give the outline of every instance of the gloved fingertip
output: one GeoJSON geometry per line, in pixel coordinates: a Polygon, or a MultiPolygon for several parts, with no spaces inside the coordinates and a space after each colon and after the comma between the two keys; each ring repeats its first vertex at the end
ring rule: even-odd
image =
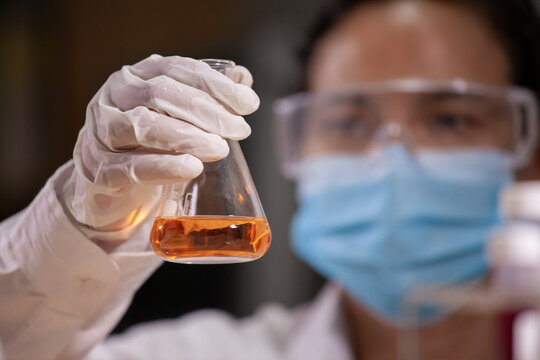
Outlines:
{"type": "Polygon", "coordinates": [[[229,69],[224,74],[236,83],[251,87],[253,83],[253,78],[251,74],[248,69],[240,65],[238,65],[233,68],[229,69]]]}
{"type": "Polygon", "coordinates": [[[246,125],[243,130],[244,130],[243,135],[242,133],[243,138],[246,138],[251,135],[251,128],[246,122],[246,125]]]}
{"type": "Polygon", "coordinates": [[[260,105],[260,99],[257,94],[253,91],[251,93],[251,98],[249,103],[247,104],[249,105],[247,111],[248,109],[249,113],[255,112],[259,107],[260,105]]]}
{"type": "Polygon", "coordinates": [[[185,167],[182,173],[182,177],[189,179],[194,178],[198,176],[202,173],[204,167],[202,161],[197,158],[193,156],[191,156],[185,155],[185,167]]]}
{"type": "Polygon", "coordinates": [[[135,184],[152,185],[160,185],[179,182],[197,177],[203,171],[203,165],[200,159],[188,154],[174,155],[165,154],[161,155],[153,154],[145,154],[132,159],[133,163],[130,173],[130,177],[135,184]]]}
{"type": "Polygon", "coordinates": [[[234,107],[236,112],[240,115],[247,115],[257,110],[260,104],[260,100],[256,93],[251,88],[253,81],[253,77],[247,68],[237,64],[234,68],[226,70],[225,75],[236,83],[235,89],[236,95],[236,103],[234,107]]]}
{"type": "Polygon", "coordinates": [[[242,140],[246,138],[251,135],[251,127],[245,122],[244,122],[236,128],[234,132],[234,134],[229,135],[228,138],[232,140],[242,140]]]}
{"type": "Polygon", "coordinates": [[[226,157],[229,152],[229,148],[227,142],[221,137],[217,135],[213,134],[207,134],[213,141],[207,141],[204,145],[204,151],[200,151],[197,157],[204,161],[217,161],[222,159],[226,157]]]}
{"type": "Polygon", "coordinates": [[[257,94],[250,88],[242,85],[238,85],[239,89],[237,97],[238,103],[235,110],[240,115],[248,115],[256,111],[260,104],[260,100],[257,94]]]}

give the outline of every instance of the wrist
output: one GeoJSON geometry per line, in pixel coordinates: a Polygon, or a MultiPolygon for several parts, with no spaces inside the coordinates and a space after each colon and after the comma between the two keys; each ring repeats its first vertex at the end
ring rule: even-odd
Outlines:
{"type": "Polygon", "coordinates": [[[66,215],[72,224],[89,239],[101,246],[106,242],[107,246],[118,245],[129,239],[134,232],[138,229],[140,225],[154,210],[157,203],[158,196],[153,200],[141,205],[132,207],[128,210],[121,213],[107,214],[107,210],[101,210],[99,217],[91,214],[91,210],[95,206],[79,206],[81,204],[108,196],[104,194],[96,193],[90,189],[86,188],[81,192],[79,190],[77,194],[79,207],[74,206],[74,200],[77,187],[84,186],[76,170],[72,168],[71,173],[56,184],[55,189],[57,197],[66,215]],[[99,219],[99,222],[88,222],[84,219],[99,219]],[[82,200],[81,193],[84,193],[82,200]]]}

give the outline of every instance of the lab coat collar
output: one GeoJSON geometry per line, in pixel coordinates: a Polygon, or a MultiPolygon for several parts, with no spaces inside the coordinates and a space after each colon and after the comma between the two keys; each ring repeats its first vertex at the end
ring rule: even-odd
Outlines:
{"type": "Polygon", "coordinates": [[[291,360],[296,359],[325,360],[354,360],[348,341],[345,318],[341,305],[342,290],[335,284],[330,283],[325,286],[312,304],[306,309],[298,326],[292,333],[285,359],[291,360]]]}

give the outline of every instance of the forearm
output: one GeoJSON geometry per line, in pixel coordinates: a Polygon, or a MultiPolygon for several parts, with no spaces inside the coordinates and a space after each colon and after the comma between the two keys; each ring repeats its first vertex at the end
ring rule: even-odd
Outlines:
{"type": "Polygon", "coordinates": [[[127,307],[134,292],[159,264],[159,260],[148,251],[143,230],[136,234],[133,239],[109,254],[83,235],[67,218],[56,196],[55,188],[72,170],[72,164],[67,164],[53,176],[28,208],[0,224],[0,334],[7,359],[58,359],[79,358],[106,335],[122,315],[127,307]]]}

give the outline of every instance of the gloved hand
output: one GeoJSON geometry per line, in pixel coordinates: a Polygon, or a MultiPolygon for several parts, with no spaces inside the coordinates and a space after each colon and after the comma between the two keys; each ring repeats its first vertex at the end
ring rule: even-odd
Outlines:
{"type": "Polygon", "coordinates": [[[79,134],[73,154],[75,170],[63,187],[62,196],[66,210],[88,236],[97,240],[125,240],[151,212],[159,200],[162,185],[184,181],[198,176],[203,168],[202,161],[216,161],[228,155],[228,146],[224,138],[239,140],[246,138],[250,133],[250,128],[241,115],[250,114],[258,108],[259,99],[251,88],[252,78],[248,70],[240,66],[228,70],[225,75],[211,68],[207,64],[197,60],[175,56],[167,57],[154,55],[132,66],[126,66],[112,74],[88,105],[85,124],[79,134]]]}

